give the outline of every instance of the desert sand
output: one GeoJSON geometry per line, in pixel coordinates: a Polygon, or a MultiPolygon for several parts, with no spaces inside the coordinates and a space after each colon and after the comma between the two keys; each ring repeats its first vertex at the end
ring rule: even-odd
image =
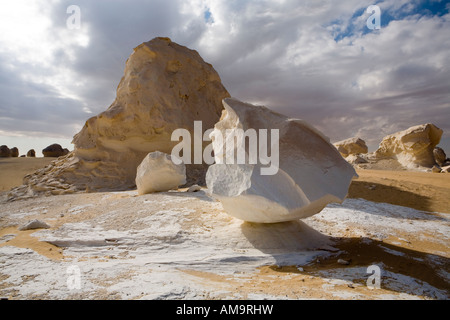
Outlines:
{"type": "MultiPolygon", "coordinates": [[[[342,204],[329,205],[321,213],[303,220],[272,224],[247,223],[227,215],[218,201],[214,201],[204,190],[189,194],[185,189],[138,196],[137,191],[85,193],[44,197],[8,202],[3,198],[0,205],[0,297],[11,299],[450,299],[449,266],[449,212],[450,174],[379,170],[357,170],[359,177],[353,180],[347,200],[342,204]],[[381,268],[381,288],[371,289],[367,284],[368,278],[367,267],[374,264],[381,268]],[[50,229],[19,231],[19,226],[32,219],[39,219],[51,225],[50,229]],[[68,288],[68,267],[80,267],[81,288],[68,288]]],[[[23,175],[53,159],[8,158],[0,161],[1,191],[20,184],[23,175]]]]}
{"type": "Polygon", "coordinates": [[[353,198],[362,198],[370,201],[383,202],[429,212],[437,212],[450,213],[450,175],[445,173],[437,173],[387,170],[356,170],[360,178],[354,179],[350,187],[348,197],[353,198]]]}
{"type": "Polygon", "coordinates": [[[25,157],[13,158],[0,158],[0,192],[9,190],[22,184],[23,177],[34,172],[38,169],[42,168],[57,158],[45,157],[27,158],[25,157]]]}

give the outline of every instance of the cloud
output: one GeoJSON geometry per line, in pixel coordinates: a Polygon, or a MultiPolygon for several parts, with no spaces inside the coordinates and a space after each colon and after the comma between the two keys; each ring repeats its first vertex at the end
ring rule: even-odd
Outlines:
{"type": "Polygon", "coordinates": [[[309,121],[335,141],[357,135],[375,146],[383,136],[416,124],[431,122],[442,128],[450,139],[450,93],[450,69],[449,8],[440,3],[417,1],[377,1],[381,9],[382,30],[369,30],[365,23],[370,14],[365,10],[373,1],[302,1],[280,0],[247,1],[233,0],[194,0],[115,1],[97,0],[31,2],[17,0],[1,3],[0,29],[0,125],[3,131],[49,135],[58,134],[70,137],[78,131],[87,118],[106,109],[114,100],[116,87],[122,76],[126,60],[134,47],[157,36],[169,36],[174,41],[198,51],[206,61],[212,63],[230,93],[241,100],[264,104],[280,112],[309,121]],[[81,10],[81,30],[69,30],[66,25],[68,5],[77,4],[81,10]]]}

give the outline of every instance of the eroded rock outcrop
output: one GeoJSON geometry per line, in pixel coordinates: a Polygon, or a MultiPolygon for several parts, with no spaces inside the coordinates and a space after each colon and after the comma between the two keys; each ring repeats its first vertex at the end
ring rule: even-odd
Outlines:
{"type": "Polygon", "coordinates": [[[344,159],[348,162],[353,165],[363,164],[368,163],[368,160],[364,158],[364,157],[359,154],[350,154],[344,159]]]}
{"type": "Polygon", "coordinates": [[[67,155],[69,152],[69,150],[65,148],[63,149],[61,145],[57,144],[53,144],[43,149],[42,152],[45,158],[46,157],[58,157],[67,155]]]}
{"type": "Polygon", "coordinates": [[[36,157],[36,154],[34,149],[30,149],[27,153],[27,155],[25,156],[30,157],[36,157]]]}
{"type": "Polygon", "coordinates": [[[6,145],[2,145],[1,147],[0,145],[0,157],[11,157],[11,151],[6,145]]]}
{"type": "Polygon", "coordinates": [[[433,154],[436,162],[439,166],[443,166],[445,164],[446,160],[446,155],[443,149],[439,147],[435,147],[433,151],[433,154]]]}
{"type": "MultiPolygon", "coordinates": [[[[25,181],[27,185],[11,191],[10,199],[25,193],[41,192],[58,194],[84,190],[92,191],[125,190],[135,187],[136,169],[148,153],[157,150],[170,154],[172,149],[178,142],[171,142],[171,134],[175,129],[183,128],[193,132],[194,120],[202,121],[204,129],[212,128],[219,119],[222,109],[222,99],[229,96],[214,68],[203,60],[197,52],[177,44],[166,38],[156,38],[136,47],[126,63],[124,75],[118,86],[116,99],[106,111],[87,120],[83,128],[73,139],[74,151],[35,173],[26,177],[25,181]]],[[[203,183],[207,165],[187,165],[187,179],[189,183],[203,183]]]]}
{"type": "Polygon", "coordinates": [[[137,168],[136,182],[137,190],[139,195],[156,192],[167,191],[176,188],[186,183],[186,169],[184,163],[176,164],[172,161],[172,156],[168,154],[157,151],[148,154],[137,168]]]}
{"type": "Polygon", "coordinates": [[[411,127],[405,130],[386,136],[381,142],[374,155],[376,159],[392,159],[396,160],[404,167],[410,169],[416,169],[419,167],[430,168],[435,165],[435,158],[433,152],[434,148],[440,141],[443,131],[439,128],[432,124],[428,123],[411,127]]]}
{"type": "Polygon", "coordinates": [[[334,143],[334,145],[345,159],[347,157],[350,155],[354,155],[367,153],[368,152],[368,148],[364,140],[361,139],[357,137],[347,139],[334,143]]]}
{"type": "Polygon", "coordinates": [[[11,157],[19,157],[19,151],[17,147],[14,147],[10,149],[11,155],[11,157]]]}
{"type": "Polygon", "coordinates": [[[346,196],[352,179],[356,174],[352,166],[344,160],[337,150],[324,135],[302,120],[290,119],[265,107],[255,106],[229,98],[224,100],[225,109],[220,120],[211,134],[215,156],[216,164],[209,166],[206,178],[208,189],[222,204],[227,213],[244,221],[267,223],[295,220],[313,215],[319,212],[330,202],[342,202],[346,196]],[[232,165],[227,159],[233,159],[238,152],[238,146],[233,149],[223,145],[217,137],[223,137],[224,145],[233,140],[235,133],[238,137],[236,146],[241,145],[248,160],[241,164],[237,160],[232,165]],[[259,133],[256,150],[251,142],[245,143],[246,137],[241,133],[251,129],[259,133]],[[273,164],[268,161],[277,158],[279,162],[277,170],[264,173],[263,168],[271,168],[273,164]],[[253,165],[250,159],[254,151],[259,152],[257,162],[253,165]],[[277,131],[273,130],[278,130],[279,140],[271,140],[277,131]],[[268,130],[266,138],[263,134],[261,130],[268,130]],[[266,141],[267,149],[263,146],[266,141]]]}

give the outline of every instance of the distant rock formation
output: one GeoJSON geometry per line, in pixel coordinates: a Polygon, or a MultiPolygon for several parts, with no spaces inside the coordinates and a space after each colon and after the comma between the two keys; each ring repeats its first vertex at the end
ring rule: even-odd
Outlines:
{"type": "Polygon", "coordinates": [[[364,140],[361,139],[357,137],[347,139],[334,143],[334,145],[345,159],[347,157],[350,155],[354,155],[367,153],[368,152],[368,148],[364,140]]]}
{"type": "Polygon", "coordinates": [[[432,124],[428,123],[411,127],[405,130],[386,136],[381,142],[378,149],[374,152],[377,159],[384,159],[388,158],[397,160],[400,164],[406,168],[412,169],[420,167],[432,168],[435,164],[435,160],[433,152],[434,148],[440,141],[443,131],[439,128],[432,124]]]}
{"type": "Polygon", "coordinates": [[[156,192],[167,191],[176,188],[186,183],[186,168],[183,162],[178,165],[173,163],[171,155],[157,151],[148,154],[137,168],[136,182],[137,190],[139,195],[156,192]]]}
{"type": "Polygon", "coordinates": [[[11,157],[11,151],[6,145],[2,145],[1,147],[0,145],[0,157],[11,157]]]}
{"type": "MultiPolygon", "coordinates": [[[[194,133],[194,121],[202,121],[203,131],[212,128],[219,119],[223,108],[221,101],[230,95],[222,84],[218,74],[211,65],[205,62],[197,52],[177,44],[166,38],[155,38],[136,47],[126,63],[124,75],[118,86],[116,99],[106,111],[87,120],[81,131],[73,137],[74,151],[52,163],[45,169],[40,170],[26,178],[26,186],[11,190],[10,199],[36,193],[57,194],[85,190],[94,191],[127,190],[135,187],[136,169],[148,153],[157,150],[170,154],[173,147],[180,142],[171,140],[172,131],[181,127],[194,133]]],[[[203,184],[207,165],[186,165],[187,182],[203,184]]]]}
{"type": "Polygon", "coordinates": [[[34,149],[30,149],[27,153],[27,155],[25,156],[30,157],[36,157],[36,154],[34,149]]]}
{"type": "Polygon", "coordinates": [[[14,147],[10,149],[11,153],[11,157],[19,157],[19,151],[17,147],[14,147]]]}
{"type": "Polygon", "coordinates": [[[64,150],[61,145],[57,144],[53,144],[49,146],[42,150],[44,157],[59,157],[67,155],[69,152],[69,150],[65,148],[64,150]]]}
{"type": "Polygon", "coordinates": [[[321,211],[330,202],[341,202],[345,199],[352,179],[356,174],[352,166],[346,162],[325,136],[304,121],[291,119],[283,115],[276,113],[265,107],[256,106],[229,98],[224,100],[225,111],[211,134],[216,162],[209,167],[206,178],[208,189],[222,204],[227,213],[242,220],[260,223],[270,223],[295,220],[313,215],[321,211]],[[260,134],[259,139],[266,139],[267,150],[263,151],[264,141],[253,142],[259,147],[258,157],[260,161],[251,163],[248,156],[256,151],[245,142],[245,135],[239,134],[240,130],[246,131],[253,128],[257,133],[261,129],[270,129],[266,138],[260,134]],[[246,160],[245,164],[229,164],[226,159],[233,159],[237,152],[236,145],[245,145],[246,160]],[[223,137],[223,141],[229,141],[234,133],[239,137],[234,149],[223,146],[217,136],[223,137]],[[269,155],[278,157],[277,170],[262,171],[276,164],[268,162],[269,155]],[[272,141],[273,129],[278,130],[279,140],[272,141]]]}
{"type": "Polygon", "coordinates": [[[436,162],[439,166],[443,166],[445,164],[446,160],[446,155],[443,149],[439,147],[435,147],[433,151],[433,154],[436,162]]]}
{"type": "Polygon", "coordinates": [[[368,160],[365,158],[363,154],[350,154],[344,159],[351,164],[356,165],[361,164],[368,163],[368,160]]]}

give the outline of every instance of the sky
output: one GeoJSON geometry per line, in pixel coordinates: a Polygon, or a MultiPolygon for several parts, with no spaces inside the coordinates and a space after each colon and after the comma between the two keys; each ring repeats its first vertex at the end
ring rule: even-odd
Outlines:
{"type": "Polygon", "coordinates": [[[444,130],[440,145],[450,155],[450,1],[358,0],[327,1],[323,0],[300,1],[282,0],[80,0],[50,0],[44,1],[22,0],[2,0],[0,4],[0,144],[18,147],[21,155],[33,147],[39,155],[41,150],[54,142],[73,151],[72,138],[82,127],[87,119],[107,109],[114,100],[116,88],[123,74],[126,59],[138,45],[159,36],[169,37],[174,41],[195,50],[216,69],[230,94],[243,101],[266,106],[278,112],[307,121],[325,134],[334,142],[356,136],[365,140],[370,151],[374,151],[384,136],[419,124],[432,123],[444,130]],[[366,12],[371,4],[380,8],[380,29],[369,28],[374,11],[366,12]],[[71,5],[76,5],[80,12],[73,11],[71,5]]]}

